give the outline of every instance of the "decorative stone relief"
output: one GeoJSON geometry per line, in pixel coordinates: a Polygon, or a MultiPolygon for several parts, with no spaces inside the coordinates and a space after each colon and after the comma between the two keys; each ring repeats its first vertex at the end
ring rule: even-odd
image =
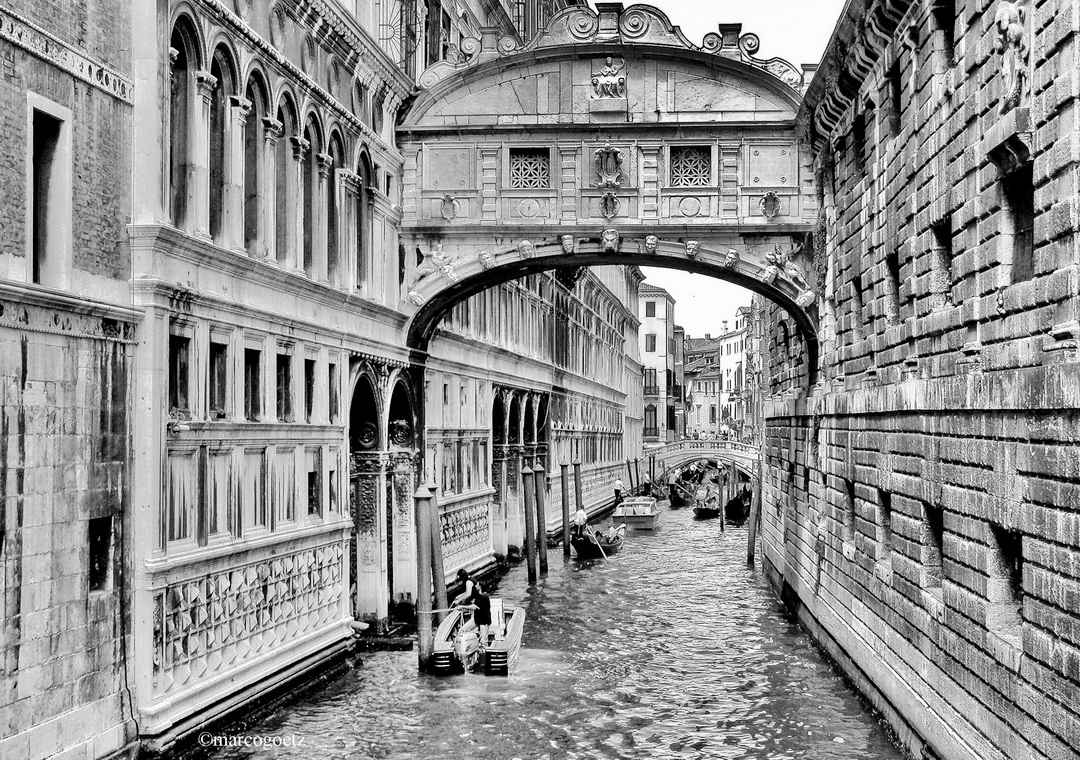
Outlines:
{"type": "Polygon", "coordinates": [[[604,229],[601,236],[601,248],[604,253],[617,253],[621,245],[621,238],[619,232],[612,228],[604,229]]]}
{"type": "Polygon", "coordinates": [[[759,199],[759,206],[764,216],[768,219],[772,219],[779,215],[782,211],[782,207],[780,198],[775,192],[769,191],[759,199]]]}
{"type": "Polygon", "coordinates": [[[599,202],[599,210],[601,215],[608,219],[611,219],[618,215],[621,206],[620,202],[613,192],[608,191],[604,193],[599,202]]]}
{"type": "Polygon", "coordinates": [[[1029,10],[1026,0],[1007,1],[1000,0],[994,19],[995,37],[995,50],[1003,55],[1000,69],[1002,87],[998,113],[1004,114],[1013,108],[1021,106],[1027,98],[1029,71],[1029,51],[1027,30],[1029,10]]]}
{"type": "Polygon", "coordinates": [[[576,245],[576,238],[572,235],[567,234],[560,237],[560,241],[562,249],[566,254],[570,254],[574,253],[576,245]]]}
{"type": "Polygon", "coordinates": [[[443,244],[436,244],[431,250],[426,253],[423,262],[417,267],[416,272],[419,280],[433,273],[439,273],[446,278],[448,282],[455,283],[460,279],[455,268],[460,264],[460,260],[443,251],[443,244]]]}
{"type": "Polygon", "coordinates": [[[696,259],[699,251],[700,243],[695,240],[686,240],[684,244],[684,251],[686,256],[691,259],[696,259]]]}
{"type": "Polygon", "coordinates": [[[725,257],[723,264],[724,268],[734,268],[741,260],[740,254],[734,249],[729,249],[725,257]]]}
{"type": "Polygon", "coordinates": [[[645,252],[651,254],[656,252],[658,246],[659,240],[656,235],[647,235],[644,242],[644,246],[645,252]]]}
{"type": "Polygon", "coordinates": [[[765,259],[769,265],[765,270],[772,278],[766,281],[773,282],[777,276],[782,276],[798,286],[801,291],[806,291],[810,290],[801,267],[795,260],[802,252],[803,247],[801,243],[796,243],[789,249],[785,251],[778,243],[772,252],[765,254],[765,259]]]}
{"type": "Polygon", "coordinates": [[[482,269],[486,271],[496,264],[496,257],[489,251],[483,250],[478,253],[477,257],[482,269]]]}
{"type": "Polygon", "coordinates": [[[425,300],[421,294],[414,290],[410,290],[407,294],[408,301],[417,307],[423,307],[425,300]]]}
{"type": "Polygon", "coordinates": [[[604,99],[608,98],[621,99],[626,97],[625,91],[626,83],[625,74],[622,72],[626,62],[622,58],[617,65],[613,62],[613,58],[609,56],[599,72],[594,72],[592,77],[593,99],[604,99]]]}
{"type": "Polygon", "coordinates": [[[609,145],[594,150],[595,165],[598,178],[596,183],[598,188],[607,189],[617,189],[621,187],[622,165],[623,160],[621,151],[609,145]]]}
{"type": "Polygon", "coordinates": [[[443,195],[440,204],[440,215],[447,220],[451,220],[455,218],[459,209],[459,202],[450,194],[448,193],[443,195]]]}
{"type": "Polygon", "coordinates": [[[529,240],[523,239],[518,243],[518,253],[524,258],[529,258],[533,257],[535,250],[533,245],[529,240]]]}
{"type": "Polygon", "coordinates": [[[393,445],[401,447],[407,447],[412,445],[412,425],[410,421],[405,419],[392,420],[389,424],[389,440],[393,445]]]}

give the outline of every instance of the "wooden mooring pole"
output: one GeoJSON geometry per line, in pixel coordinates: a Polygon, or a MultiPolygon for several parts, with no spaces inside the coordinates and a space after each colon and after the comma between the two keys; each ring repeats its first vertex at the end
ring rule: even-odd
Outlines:
{"type": "Polygon", "coordinates": [[[752,480],[752,495],[751,510],[749,520],[747,556],[748,564],[754,564],[758,528],[762,506],[763,452],[759,454],[757,474],[752,480]]]}
{"type": "Polygon", "coordinates": [[[430,523],[431,550],[432,554],[431,571],[436,609],[435,618],[435,624],[441,623],[445,617],[448,606],[448,599],[446,583],[442,542],[442,527],[437,500],[437,484],[430,482],[426,485],[431,493],[429,501],[431,514],[430,523]]]}
{"type": "Polygon", "coordinates": [[[547,528],[546,495],[547,488],[546,471],[539,459],[533,469],[535,490],[536,534],[539,558],[539,574],[547,574],[548,570],[547,543],[547,528]]]}
{"type": "Polygon", "coordinates": [[[537,581],[535,528],[533,522],[534,515],[535,487],[533,481],[533,471],[527,464],[522,467],[522,492],[524,504],[523,515],[525,524],[527,573],[529,585],[535,585],[537,581]]]}
{"type": "Polygon", "coordinates": [[[562,496],[563,550],[564,557],[569,557],[571,552],[570,539],[570,507],[568,462],[560,464],[561,474],[562,496]]]}
{"type": "Polygon", "coordinates": [[[431,549],[432,545],[431,532],[431,510],[430,506],[432,493],[427,485],[420,485],[414,494],[417,530],[417,590],[416,603],[419,671],[427,672],[433,648],[431,577],[431,549]]]}
{"type": "Polygon", "coordinates": [[[574,471],[575,495],[577,509],[582,510],[584,509],[584,504],[582,494],[582,484],[581,461],[574,461],[573,465],[574,471]]]}

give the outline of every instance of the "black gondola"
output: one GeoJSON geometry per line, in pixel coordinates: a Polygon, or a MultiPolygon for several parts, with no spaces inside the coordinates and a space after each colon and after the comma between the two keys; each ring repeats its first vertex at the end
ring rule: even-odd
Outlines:
{"type": "Polygon", "coordinates": [[[615,554],[622,549],[624,530],[620,529],[613,540],[609,540],[604,537],[595,533],[588,535],[571,536],[571,544],[578,559],[601,559],[615,554]]]}

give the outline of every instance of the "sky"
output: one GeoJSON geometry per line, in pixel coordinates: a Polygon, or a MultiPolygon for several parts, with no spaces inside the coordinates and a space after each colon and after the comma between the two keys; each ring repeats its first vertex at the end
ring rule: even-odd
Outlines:
{"type": "MultiPolygon", "coordinates": [[[[796,65],[819,61],[843,7],[845,0],[642,0],[666,13],[673,24],[678,25],[693,44],[700,44],[705,34],[716,30],[718,23],[742,23],[742,33],[754,32],[762,43],[756,57],[762,58],[781,57],[796,65]]],[[[723,319],[733,326],[736,308],[750,303],[751,293],[743,288],[712,278],[669,269],[643,268],[649,284],[665,288],[676,300],[675,313],[676,323],[684,327],[688,336],[703,337],[705,333],[720,334],[723,319]]]]}

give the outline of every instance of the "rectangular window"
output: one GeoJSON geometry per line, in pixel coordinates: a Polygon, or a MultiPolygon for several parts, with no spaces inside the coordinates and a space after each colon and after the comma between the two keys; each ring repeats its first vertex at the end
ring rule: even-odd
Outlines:
{"type": "Polygon", "coordinates": [[[867,138],[866,131],[866,125],[867,121],[864,113],[860,113],[854,118],[850,135],[852,155],[854,156],[856,172],[863,173],[866,167],[866,142],[867,138]]]}
{"type": "Polygon", "coordinates": [[[190,366],[190,340],[186,335],[169,334],[169,349],[170,353],[169,362],[170,371],[169,376],[170,411],[186,414],[190,414],[189,396],[190,380],[189,372],[190,366]]]}
{"type": "Polygon", "coordinates": [[[1023,539],[1021,533],[1008,530],[994,523],[989,523],[990,552],[988,568],[990,578],[987,587],[989,608],[987,612],[987,627],[997,633],[1019,640],[1022,622],[1023,590],[1023,539]]]}
{"type": "Polygon", "coordinates": [[[877,561],[883,561],[889,559],[892,543],[892,515],[891,494],[881,489],[877,489],[878,503],[878,523],[877,528],[878,550],[877,561]]]}
{"type": "Polygon", "coordinates": [[[693,187],[708,186],[712,184],[711,160],[712,152],[710,146],[673,146],[670,150],[670,183],[672,187],[693,187]]]}
{"type": "Polygon", "coordinates": [[[888,75],[890,102],[889,125],[891,134],[896,137],[900,134],[902,126],[902,103],[903,87],[901,62],[898,58],[890,68],[888,75]]]}
{"type": "Polygon", "coordinates": [[[646,352],[656,352],[656,334],[647,334],[645,337],[645,348],[646,352]]]}
{"type": "Polygon", "coordinates": [[[258,421],[262,413],[261,384],[261,350],[247,348],[245,352],[244,376],[245,390],[245,418],[250,421],[258,421]]]}
{"type": "Polygon", "coordinates": [[[211,419],[225,419],[227,410],[228,372],[228,348],[226,344],[210,342],[208,369],[209,373],[208,384],[208,408],[211,419]]]}
{"type": "Polygon", "coordinates": [[[656,306],[655,302],[649,302],[645,303],[645,317],[656,317],[656,306]]]}
{"type": "Polygon", "coordinates": [[[955,65],[955,29],[957,16],[956,7],[956,0],[932,0],[930,18],[932,39],[935,62],[934,73],[939,74],[955,65]]]}
{"type": "Polygon", "coordinates": [[[550,151],[545,148],[509,148],[509,184],[511,189],[547,189],[550,185],[550,151]]]}
{"type": "Polygon", "coordinates": [[[710,405],[709,410],[709,424],[716,424],[716,416],[717,409],[716,405],[710,405]]]}
{"type": "Polygon", "coordinates": [[[322,454],[321,449],[308,449],[306,453],[307,467],[307,480],[308,514],[322,517],[322,454]]]}
{"type": "Polygon", "coordinates": [[[312,420],[314,411],[315,381],[316,360],[310,359],[305,359],[304,374],[305,372],[305,419],[309,424],[312,420]]]}
{"type": "Polygon", "coordinates": [[[932,590],[937,589],[939,593],[942,585],[943,567],[943,552],[944,516],[942,507],[933,506],[923,502],[923,541],[922,554],[923,576],[922,581],[925,588],[932,590]]]}
{"type": "Polygon", "coordinates": [[[931,277],[930,284],[932,309],[941,309],[953,304],[952,283],[953,278],[952,269],[952,262],[954,256],[952,222],[951,214],[947,214],[941,222],[932,226],[933,247],[931,258],[931,277]]]}
{"type": "Polygon", "coordinates": [[[1012,251],[1011,282],[1015,283],[1030,280],[1034,275],[1034,212],[1033,163],[1029,162],[1002,180],[1002,187],[1004,219],[1002,234],[1006,251],[1010,246],[1012,251]]]}
{"type": "Polygon", "coordinates": [[[332,424],[336,422],[339,414],[339,384],[337,364],[331,362],[328,366],[328,404],[329,422],[332,424]]]}
{"type": "Polygon", "coordinates": [[[112,515],[102,517],[92,518],[88,521],[88,587],[91,592],[109,590],[110,564],[112,537],[112,515]]]}
{"type": "MultiPolygon", "coordinates": [[[[28,281],[56,288],[66,287],[69,272],[71,211],[70,142],[67,120],[36,108],[32,108],[30,116],[31,147],[29,216],[28,243],[28,281]]],[[[30,95],[31,103],[39,103],[40,99],[30,95]]],[[[57,112],[66,110],[56,107],[57,112]]]]}
{"type": "Polygon", "coordinates": [[[292,366],[292,356],[287,354],[278,354],[276,360],[277,419],[281,421],[289,422],[293,421],[293,400],[291,370],[292,366]]]}

